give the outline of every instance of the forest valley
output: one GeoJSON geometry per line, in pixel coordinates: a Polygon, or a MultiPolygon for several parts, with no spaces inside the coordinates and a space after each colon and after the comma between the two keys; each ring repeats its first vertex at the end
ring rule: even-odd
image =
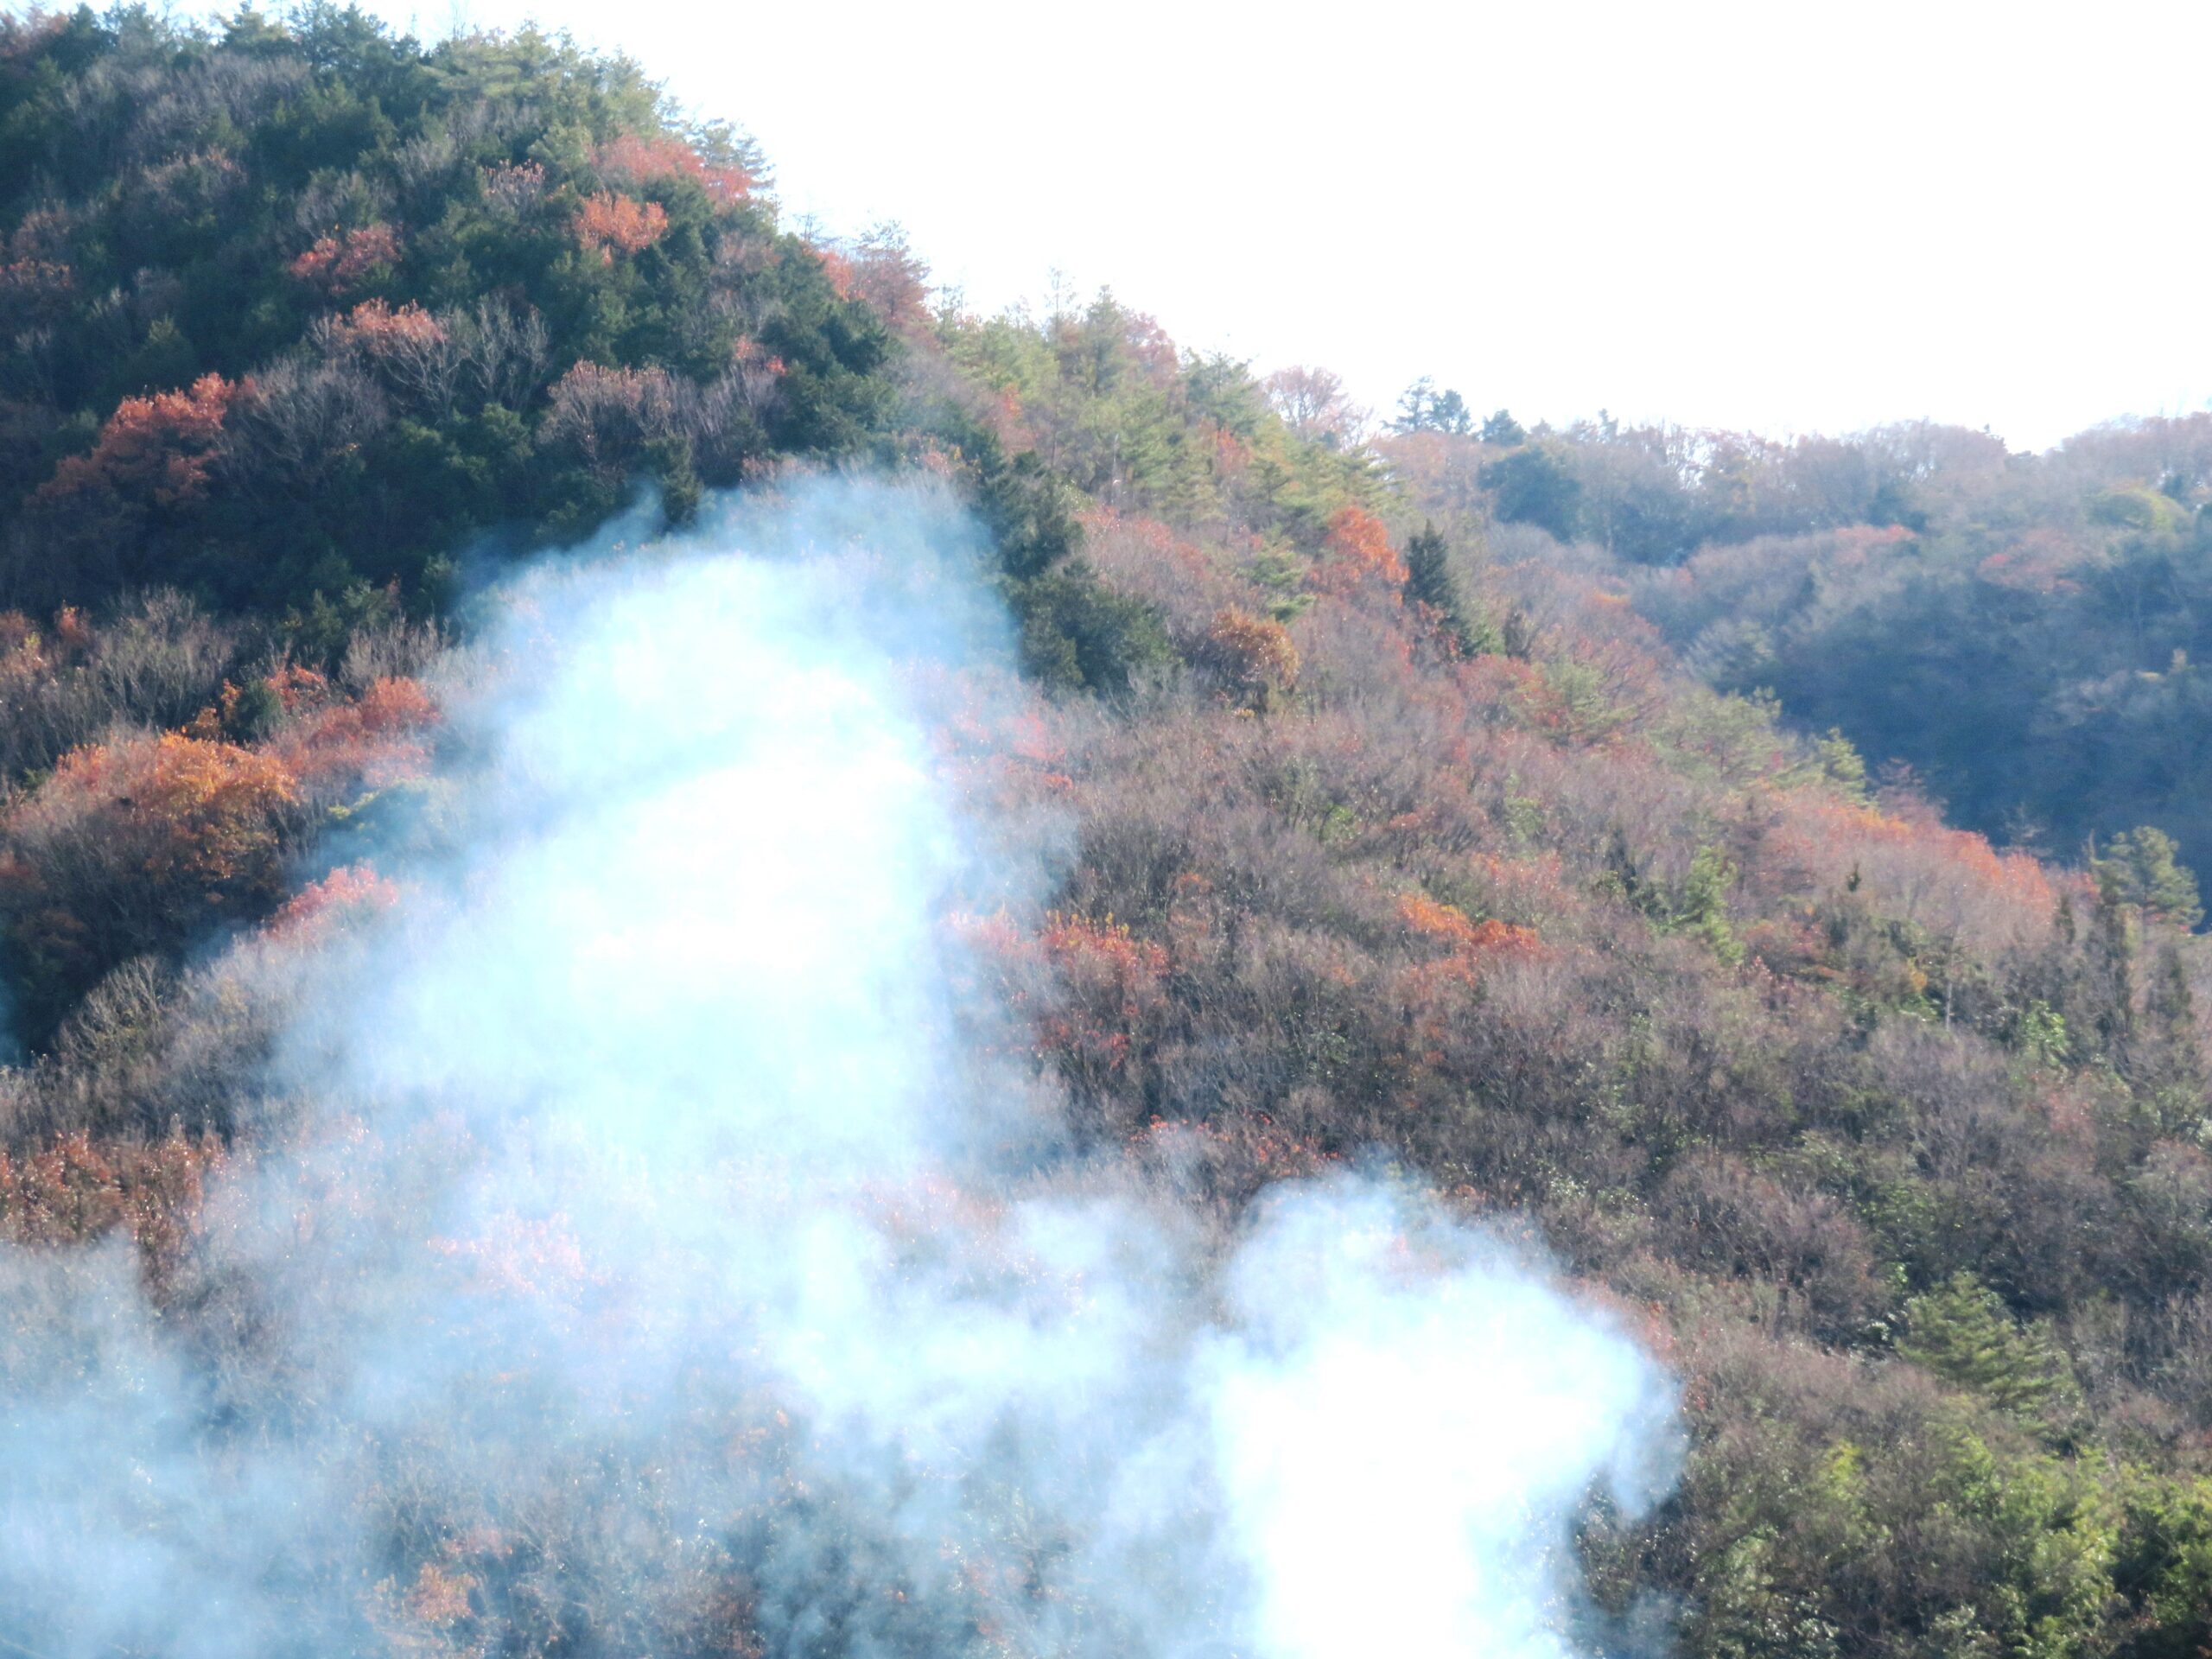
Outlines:
{"type": "MultiPolygon", "coordinates": [[[[448,836],[476,594],[531,558],[632,525],[681,536],[724,501],[862,474],[932,480],[974,513],[1018,642],[1017,706],[988,720],[940,698],[944,772],[966,795],[1065,826],[1066,856],[1043,904],[953,917],[982,978],[1022,1015],[1014,1060],[1065,1099],[1079,1143],[1170,1162],[1224,1241],[1271,1183],[1394,1159],[1465,1221],[1522,1231],[1678,1379],[1687,1451],[1672,1494],[1641,1516],[1585,1504],[1573,1538],[1597,1650],[1662,1643],[1695,1659],[2202,1659],[2212,1651],[2212,977],[2195,867],[2212,848],[2212,414],[2101,426],[2040,455],[1925,423],[1792,441],[1596,421],[1530,427],[1423,382],[1377,424],[1317,369],[1271,375],[1176,344],[1111,295],[1046,315],[948,307],[895,229],[832,243],[781,223],[764,158],[732,129],[687,120],[631,65],[531,32],[418,44],[345,9],[196,27],[135,8],[0,18],[0,944],[16,1063],[0,1074],[0,1240],[41,1255],[121,1253],[168,1330],[210,1375],[252,1372],[266,1324],[202,1262],[211,1193],[285,1141],[299,1107],[266,1081],[278,1015],[259,963],[337,948],[399,901],[396,868],[448,836]]],[[[379,1490],[387,1570],[359,1592],[394,1653],[843,1652],[836,1629],[793,1637],[742,1554],[562,1602],[549,1521],[442,1514],[396,1481],[379,1490]]],[[[1015,1651],[988,1605],[1009,1591],[977,1561],[973,1650],[1015,1651]]],[[[553,1272],[559,1241],[531,1236],[497,1270],[553,1272]]],[[[13,1300],[0,1346],[34,1340],[13,1300]]]]}

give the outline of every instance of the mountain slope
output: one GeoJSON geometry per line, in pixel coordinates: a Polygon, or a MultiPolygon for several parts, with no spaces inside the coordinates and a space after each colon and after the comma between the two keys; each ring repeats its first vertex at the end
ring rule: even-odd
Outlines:
{"type": "MultiPolygon", "coordinates": [[[[825,249],[783,231],[746,148],[672,123],[634,69],[530,36],[415,46],[334,10],[200,37],[136,13],[10,21],[0,38],[0,178],[7,181],[4,538],[0,909],[25,1057],[0,1088],[0,1232],[26,1246],[128,1235],[147,1292],[211,1377],[264,1339],[239,1287],[194,1285],[205,1192],[284,1132],[261,1084],[277,991],[239,965],[338,949],[392,899],[380,862],[452,833],[440,687],[469,673],[467,593],[510,559],[593,531],[647,489],[622,536],[715,512],[723,485],[769,493],[839,462],[944,477],[974,505],[1029,677],[1016,717],[995,724],[952,696],[938,737],[946,776],[1030,822],[1071,826],[1063,879],[1046,907],[949,918],[1028,1024],[1019,1058],[1068,1101],[1084,1141],[1189,1189],[1224,1237],[1268,1182],[1389,1155],[1465,1215],[1534,1235],[1681,1376],[1693,1448],[1678,1495],[1634,1524],[1591,1503],[1579,1543],[1610,1645],[1657,1616],[1694,1655],[2195,1654],[2212,1599],[2212,1122],[2204,1064],[2208,965],[2186,876],[2141,836],[2080,871],[2002,849],[1733,689],[1777,683],[1793,713],[1880,734],[1992,668],[1969,632],[1936,632],[1905,703],[1812,677],[1862,624],[1872,677],[1929,615],[2013,604],[2024,536],[1985,528],[2066,471],[1946,459],[1890,471],[1882,443],[1707,456],[1694,486],[1620,437],[1413,430],[1370,449],[1304,385],[1185,352],[1110,296],[1068,315],[933,314],[925,272],[893,237],[825,249]]],[[[760,1651],[758,1535],[648,1563],[525,1631],[518,1599],[554,1556],[499,1556],[485,1519],[392,1505],[378,1616],[411,1651],[760,1651]]],[[[2146,651],[2192,626],[2181,588],[2202,524],[2123,486],[2159,433],[2088,460],[2096,548],[2009,617],[2027,635],[2077,604],[2113,626],[2133,593],[2146,651]]],[[[973,1580],[995,1586],[1055,1544],[1015,1533],[973,1580]]],[[[747,1523],[765,1537],[812,1500],[782,1489],[747,1523]]],[[[991,1644],[985,1617],[912,1641],[991,1644]]]]}

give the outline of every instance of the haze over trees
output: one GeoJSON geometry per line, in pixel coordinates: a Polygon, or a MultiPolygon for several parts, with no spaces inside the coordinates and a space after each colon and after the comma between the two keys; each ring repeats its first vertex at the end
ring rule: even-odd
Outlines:
{"type": "MultiPolygon", "coordinates": [[[[1552,429],[1420,384],[1379,434],[1332,378],[1185,351],[1118,298],[987,317],[943,304],[899,234],[813,243],[779,222],[763,159],[732,131],[680,119],[633,67],[527,33],[417,45],[347,10],[195,29],[135,9],[0,19],[0,947],[21,1063],[0,1077],[0,1237],[48,1249],[127,1238],[150,1294],[212,1369],[264,1336],[190,1274],[206,1188],[270,1130],[246,1083],[268,1034],[222,949],[310,950],[391,899],[378,857],[438,834],[442,712],[429,686],[481,576],[596,530],[640,498],[680,524],[715,490],[835,466],[920,467],[953,480],[988,530],[1033,697],[1022,733],[995,748],[950,721],[944,745],[972,778],[1073,823],[1071,861],[1044,927],[964,920],[1035,1018],[1024,1052],[1098,1144],[1144,1148],[1186,1130],[1224,1230],[1267,1179],[1389,1152],[1471,1217],[1523,1220],[1682,1377],[1692,1452],[1679,1494],[1633,1527],[1592,1508],[1580,1548],[1604,1612],[1668,1608],[1687,1655],[2195,1658],[2212,1638],[2212,979],[2194,869],[2212,862],[2212,717],[2197,663],[2212,652],[2212,416],[2099,428],[2040,457],[1922,424],[1791,442],[1590,421],[1552,429]]],[[[416,1652],[761,1651],[741,1547],[702,1577],[682,1630],[623,1627],[620,1586],[526,1630],[524,1557],[397,1499],[378,1522],[403,1595],[387,1614],[416,1652]]]]}

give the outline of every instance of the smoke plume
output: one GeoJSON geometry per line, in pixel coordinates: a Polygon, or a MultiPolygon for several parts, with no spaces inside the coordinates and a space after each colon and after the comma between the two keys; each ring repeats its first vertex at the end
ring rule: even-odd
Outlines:
{"type": "Polygon", "coordinates": [[[1024,1056],[1020,1019],[960,915],[1035,921],[1067,854],[1067,830],[991,785],[994,741],[1023,710],[978,531],[935,486],[822,481],[719,505],[708,530],[631,550],[616,536],[488,594],[470,646],[449,660],[437,778],[380,819],[380,864],[404,896],[313,944],[238,945],[213,982],[271,1023],[267,1065],[251,1082],[256,1135],[209,1192],[200,1237],[158,1301],[124,1250],[0,1257],[0,1629],[21,1652],[245,1659],[311,1654],[1082,1654],[1338,1659],[1383,1651],[1539,1658],[1573,1651],[1580,1605],[1571,1534],[1593,1495],[1636,1513],[1670,1482],[1672,1400],[1662,1376],[1605,1316],[1571,1300],[1532,1262],[1380,1173],[1281,1185],[1224,1230],[1160,1170],[1078,1142],[1024,1056]]]}

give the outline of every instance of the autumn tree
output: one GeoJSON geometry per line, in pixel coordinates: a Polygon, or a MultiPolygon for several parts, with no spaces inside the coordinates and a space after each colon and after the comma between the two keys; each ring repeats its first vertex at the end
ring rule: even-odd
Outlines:
{"type": "Polygon", "coordinates": [[[1324,584],[1334,589],[1348,590],[1377,582],[1392,591],[1402,588],[1408,580],[1407,566],[1391,544],[1388,529],[1380,518],[1357,505],[1346,505],[1332,516],[1323,543],[1321,565],[1316,575],[1324,584]]]}
{"type": "Polygon", "coordinates": [[[1295,366],[1274,372],[1265,383],[1269,403],[1290,429],[1304,439],[1335,450],[1356,445],[1366,414],[1351,402],[1339,376],[1325,369],[1295,366]]]}
{"type": "Polygon", "coordinates": [[[1287,630],[1279,622],[1231,607],[1217,613],[1208,630],[1198,654],[1199,663],[1235,700],[1263,713],[1275,699],[1295,688],[1300,659],[1287,630]]]}
{"type": "Polygon", "coordinates": [[[29,1009],[49,1023],[106,969],[141,954],[172,952],[216,924],[256,918],[282,897],[284,849],[297,823],[298,786],[291,772],[275,757],[224,741],[173,734],[123,738],[73,751],[40,789],[12,810],[0,829],[0,901],[16,954],[15,970],[29,1009]]]}
{"type": "Polygon", "coordinates": [[[638,200],[616,192],[598,192],[587,198],[572,222],[578,242],[588,251],[597,253],[603,262],[611,264],[617,253],[630,257],[645,251],[666,234],[670,220],[666,208],[657,201],[638,200]]]}
{"type": "Polygon", "coordinates": [[[39,493],[41,504],[55,508],[88,495],[102,495],[135,506],[176,507],[195,502],[205,495],[227,413],[245,388],[213,373],[198,378],[188,388],[124,399],[103,425],[90,452],[65,460],[39,493]]]}

